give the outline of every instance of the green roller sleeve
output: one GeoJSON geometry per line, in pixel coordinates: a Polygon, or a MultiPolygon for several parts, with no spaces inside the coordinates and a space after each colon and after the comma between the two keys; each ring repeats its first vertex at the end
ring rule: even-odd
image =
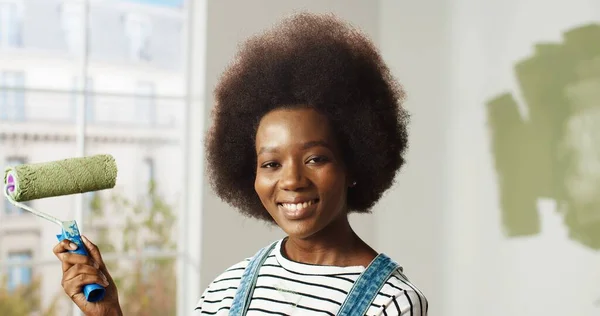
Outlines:
{"type": "Polygon", "coordinates": [[[87,157],[66,159],[62,160],[42,163],[30,164],[8,167],[5,172],[4,181],[9,187],[9,194],[16,202],[22,202],[37,199],[96,191],[113,188],[116,184],[117,168],[114,158],[110,155],[96,155],[87,157]]]}

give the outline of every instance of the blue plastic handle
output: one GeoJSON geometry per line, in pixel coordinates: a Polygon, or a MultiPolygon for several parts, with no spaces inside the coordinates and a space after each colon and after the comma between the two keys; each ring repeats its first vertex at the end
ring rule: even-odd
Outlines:
{"type": "MultiPolygon", "coordinates": [[[[57,235],[58,240],[61,241],[67,239],[77,245],[77,249],[69,252],[87,256],[89,255],[87,252],[80,235],[77,226],[75,222],[73,222],[68,233],[65,229],[62,230],[62,234],[57,235]]],[[[83,286],[83,292],[88,302],[97,302],[103,299],[106,291],[104,287],[98,284],[88,284],[83,286]]]]}

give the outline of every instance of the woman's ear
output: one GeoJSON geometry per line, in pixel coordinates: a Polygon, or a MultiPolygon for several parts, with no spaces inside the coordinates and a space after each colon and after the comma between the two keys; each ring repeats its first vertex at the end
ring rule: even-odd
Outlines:
{"type": "Polygon", "coordinates": [[[351,172],[346,168],[346,176],[347,186],[348,188],[352,188],[356,186],[357,182],[355,179],[354,174],[351,172]]]}

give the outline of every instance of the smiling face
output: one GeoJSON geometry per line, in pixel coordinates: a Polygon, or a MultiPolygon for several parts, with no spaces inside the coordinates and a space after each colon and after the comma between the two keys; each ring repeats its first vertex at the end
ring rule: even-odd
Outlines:
{"type": "Polygon", "coordinates": [[[256,136],[257,165],[256,170],[255,189],[262,203],[278,225],[291,237],[303,239],[315,235],[339,219],[346,216],[346,200],[348,181],[338,145],[326,117],[311,108],[277,109],[265,115],[260,122],[256,136]]]}

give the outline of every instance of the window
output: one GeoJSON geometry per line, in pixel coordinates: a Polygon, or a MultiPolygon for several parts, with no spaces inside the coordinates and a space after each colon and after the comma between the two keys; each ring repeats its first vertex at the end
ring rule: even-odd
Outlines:
{"type": "MultiPolygon", "coordinates": [[[[5,214],[10,215],[16,215],[24,213],[25,211],[17,207],[10,203],[7,199],[3,198],[4,204],[4,208],[5,214]]],[[[5,165],[8,166],[14,166],[24,164],[26,163],[26,159],[21,157],[12,157],[7,159],[5,165]]],[[[27,203],[22,203],[28,205],[29,205],[29,203],[25,202],[27,203]]]]}
{"type": "MultiPolygon", "coordinates": [[[[187,32],[194,26],[205,22],[205,9],[198,7],[192,14],[185,5],[174,5],[178,0],[134,0],[135,4],[118,0],[0,0],[0,126],[5,129],[14,125],[8,137],[0,137],[0,173],[5,165],[38,162],[98,153],[114,154],[120,169],[133,168],[131,172],[119,172],[118,189],[86,193],[78,200],[74,195],[48,199],[52,209],[44,210],[45,201],[32,201],[27,204],[66,219],[78,219],[111,263],[111,273],[122,278],[122,308],[125,315],[175,315],[194,303],[200,284],[186,281],[197,277],[198,271],[184,259],[189,256],[197,263],[199,250],[175,242],[180,219],[192,218],[183,223],[192,228],[198,221],[194,211],[189,218],[179,200],[201,187],[201,180],[191,188],[171,176],[188,169],[180,165],[184,145],[192,135],[187,132],[187,99],[185,95],[190,62],[200,57],[181,58],[192,44],[204,45],[204,32],[198,32],[190,44],[187,32]],[[155,277],[144,281],[132,275],[129,251],[143,252],[146,240],[155,243],[146,247],[147,252],[158,252],[160,259],[152,259],[148,268],[155,277]],[[150,195],[147,186],[152,180],[165,189],[150,195]],[[79,116],[89,122],[86,129],[75,119],[79,116]],[[177,292],[186,294],[184,301],[173,296],[177,285],[177,292]],[[150,129],[164,120],[171,124],[161,124],[160,131],[150,129]],[[113,239],[115,230],[128,233],[113,239]],[[183,270],[176,275],[178,263],[183,270]],[[78,109],[86,109],[85,118],[78,109]],[[140,231],[134,237],[129,231],[140,231]],[[84,209],[79,203],[85,200],[84,209]]],[[[72,315],[72,304],[53,304],[56,294],[62,293],[60,282],[53,275],[56,267],[54,255],[42,244],[39,253],[35,246],[39,236],[49,236],[55,240],[56,226],[38,220],[28,212],[15,207],[0,196],[0,230],[8,232],[0,235],[0,277],[0,293],[8,293],[9,252],[14,250],[11,260],[20,262],[33,256],[32,268],[11,268],[11,287],[29,283],[36,288],[35,303],[23,308],[21,315],[41,314],[55,306],[55,315],[72,315]],[[7,247],[16,243],[19,248],[7,247]]],[[[198,230],[186,229],[186,233],[197,236],[198,230]]],[[[201,62],[195,71],[204,72],[201,62]]]]}
{"type": "Polygon", "coordinates": [[[129,55],[131,60],[136,61],[146,61],[150,60],[149,47],[151,32],[151,25],[149,19],[142,15],[138,14],[126,14],[124,21],[125,34],[129,41],[129,55]]]}
{"type": "Polygon", "coordinates": [[[84,93],[86,97],[85,101],[86,111],[86,122],[93,122],[95,118],[94,97],[92,92],[94,89],[94,80],[90,77],[87,78],[86,86],[84,91],[80,78],[76,77],[73,79],[72,102],[72,111],[75,122],[77,118],[78,109],[78,105],[83,101],[84,97],[84,93]]]}
{"type": "Polygon", "coordinates": [[[143,167],[142,173],[140,179],[141,180],[140,187],[143,194],[147,194],[150,184],[154,182],[155,176],[155,164],[153,159],[151,158],[147,158],[143,160],[142,169],[143,167]]]}
{"type": "Polygon", "coordinates": [[[0,47],[20,47],[22,44],[22,26],[20,12],[20,8],[17,3],[5,2],[0,2],[0,47]]]}
{"type": "Polygon", "coordinates": [[[155,114],[156,109],[155,106],[155,88],[153,83],[147,82],[137,82],[135,94],[136,96],[135,109],[135,114],[138,121],[139,119],[139,123],[146,125],[153,125],[156,119],[155,114]]]}
{"type": "Polygon", "coordinates": [[[27,286],[31,284],[32,278],[32,267],[29,265],[23,263],[32,259],[32,255],[30,251],[22,251],[18,252],[12,252],[8,254],[8,262],[12,264],[9,266],[7,276],[8,282],[7,286],[9,291],[12,291],[16,289],[21,286],[27,286]]]}
{"type": "Polygon", "coordinates": [[[61,25],[64,36],[64,39],[70,52],[75,55],[79,55],[85,53],[84,38],[83,15],[84,17],[83,4],[81,1],[64,1],[61,6],[61,25]]]}
{"type": "Polygon", "coordinates": [[[0,120],[23,120],[25,115],[24,84],[24,76],[23,72],[18,72],[9,71],[0,73],[0,120]]]}

